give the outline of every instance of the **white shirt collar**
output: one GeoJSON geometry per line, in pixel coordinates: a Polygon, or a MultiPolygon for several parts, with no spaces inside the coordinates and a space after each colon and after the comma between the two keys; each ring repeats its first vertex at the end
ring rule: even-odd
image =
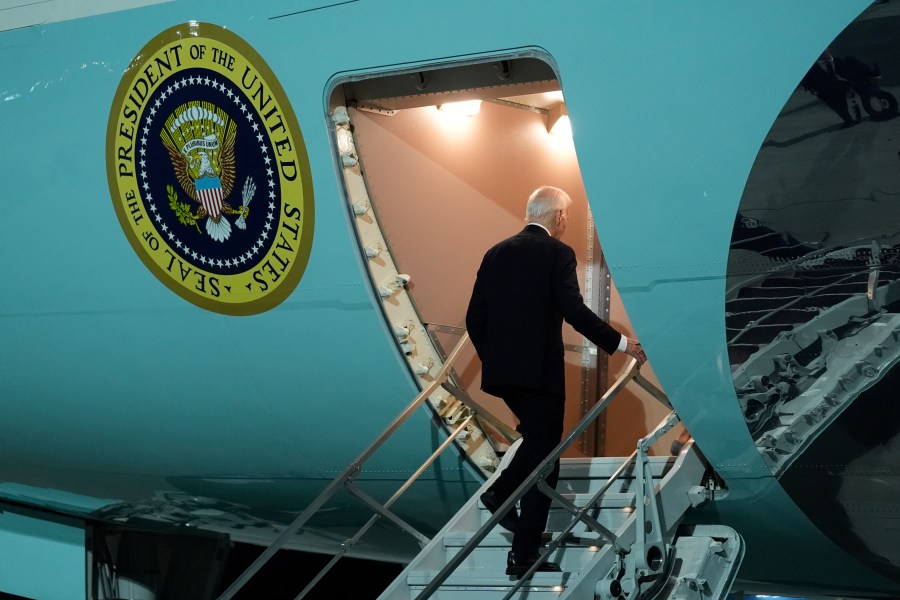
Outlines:
{"type": "Polygon", "coordinates": [[[547,232],[552,238],[552,235],[548,228],[543,225],[539,223],[534,222],[530,222],[525,225],[527,226],[535,226],[539,227],[547,232]]]}

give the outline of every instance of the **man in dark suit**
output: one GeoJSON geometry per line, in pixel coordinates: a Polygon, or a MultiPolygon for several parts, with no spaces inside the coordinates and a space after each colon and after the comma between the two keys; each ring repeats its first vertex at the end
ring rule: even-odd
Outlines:
{"type": "MultiPolygon", "coordinates": [[[[550,453],[562,439],[565,398],[564,357],[562,326],[563,319],[607,353],[623,351],[643,363],[646,359],[639,343],[622,335],[591,311],[583,302],[576,275],[576,259],[574,251],[559,239],[566,229],[571,198],[560,188],[545,186],[534,191],[527,201],[525,230],[493,246],[485,255],[478,272],[466,317],[466,326],[482,363],[482,390],[503,399],[520,421],[518,428],[524,439],[513,459],[481,500],[493,513],[550,453]]],[[[521,516],[516,516],[514,508],[501,519],[500,524],[515,533],[508,559],[507,575],[521,575],[536,561],[551,502],[535,485],[521,500],[521,516]]],[[[558,460],[546,481],[555,487],[559,471],[558,460]]],[[[545,562],[538,570],[559,571],[559,565],[545,562]]]]}

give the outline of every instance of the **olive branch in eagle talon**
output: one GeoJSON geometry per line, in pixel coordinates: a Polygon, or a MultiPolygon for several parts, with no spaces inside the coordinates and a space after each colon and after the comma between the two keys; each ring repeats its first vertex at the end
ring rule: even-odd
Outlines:
{"type": "Polygon", "coordinates": [[[166,185],[170,208],[175,212],[180,223],[184,225],[194,225],[198,231],[202,236],[202,232],[197,224],[197,220],[201,216],[191,214],[190,205],[186,203],[179,203],[177,193],[172,185],[166,185]]]}

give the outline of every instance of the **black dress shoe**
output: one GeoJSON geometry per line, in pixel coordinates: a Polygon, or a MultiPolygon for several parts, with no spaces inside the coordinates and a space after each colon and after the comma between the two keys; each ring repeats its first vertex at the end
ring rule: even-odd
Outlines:
{"type": "MultiPolygon", "coordinates": [[[[493,514],[499,509],[503,502],[494,491],[488,490],[481,495],[480,498],[485,507],[493,514]]],[[[514,506],[500,519],[499,524],[510,532],[514,532],[518,521],[518,515],[514,506]]]]}
{"type": "MultiPolygon", "coordinates": [[[[539,559],[539,555],[533,555],[525,557],[518,557],[514,552],[509,552],[507,562],[506,574],[520,577],[528,571],[535,562],[539,559]]],[[[547,562],[543,562],[536,568],[536,572],[561,572],[561,568],[557,563],[547,562]]]]}

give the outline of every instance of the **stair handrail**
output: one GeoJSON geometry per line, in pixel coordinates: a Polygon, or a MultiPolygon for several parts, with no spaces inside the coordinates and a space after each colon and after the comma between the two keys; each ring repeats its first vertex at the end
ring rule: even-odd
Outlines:
{"type": "MultiPolygon", "coordinates": [[[[381,517],[387,518],[422,543],[428,539],[399,517],[387,510],[457,437],[477,414],[484,415],[490,424],[502,423],[498,418],[476,403],[460,400],[469,408],[470,414],[448,437],[383,506],[356,489],[352,482],[362,470],[363,465],[425,401],[434,391],[446,381],[465,346],[469,343],[469,334],[465,333],[446,359],[441,369],[430,384],[423,389],[413,400],[358,457],[323,490],[266,548],[254,562],[219,596],[216,600],[230,600],[287,542],[341,487],[346,487],[350,493],[360,499],[377,513],[353,538],[344,542],[342,551],[298,597],[303,597],[356,541],[381,517]]],[[[508,427],[498,427],[498,431],[507,438],[508,427]]]]}
{"type": "MultiPolygon", "coordinates": [[[[562,455],[606,408],[614,397],[632,380],[668,408],[672,408],[667,395],[639,373],[640,366],[635,358],[631,358],[625,371],[605,393],[569,434],[535,469],[528,477],[472,536],[423,589],[415,600],[426,600],[431,597],[499,522],[502,516],[515,505],[528,490],[540,480],[543,481],[552,466],[562,455]]],[[[575,522],[580,520],[607,540],[619,555],[628,552],[618,544],[616,535],[585,514],[587,510],[581,510],[576,516],[575,522]]],[[[631,455],[619,469],[608,480],[602,489],[608,488],[637,456],[637,453],[631,455]]],[[[515,591],[527,578],[523,576],[511,591],[515,591]]],[[[592,498],[591,505],[600,499],[602,494],[592,498]]],[[[541,559],[528,572],[533,573],[541,559]]]]}

